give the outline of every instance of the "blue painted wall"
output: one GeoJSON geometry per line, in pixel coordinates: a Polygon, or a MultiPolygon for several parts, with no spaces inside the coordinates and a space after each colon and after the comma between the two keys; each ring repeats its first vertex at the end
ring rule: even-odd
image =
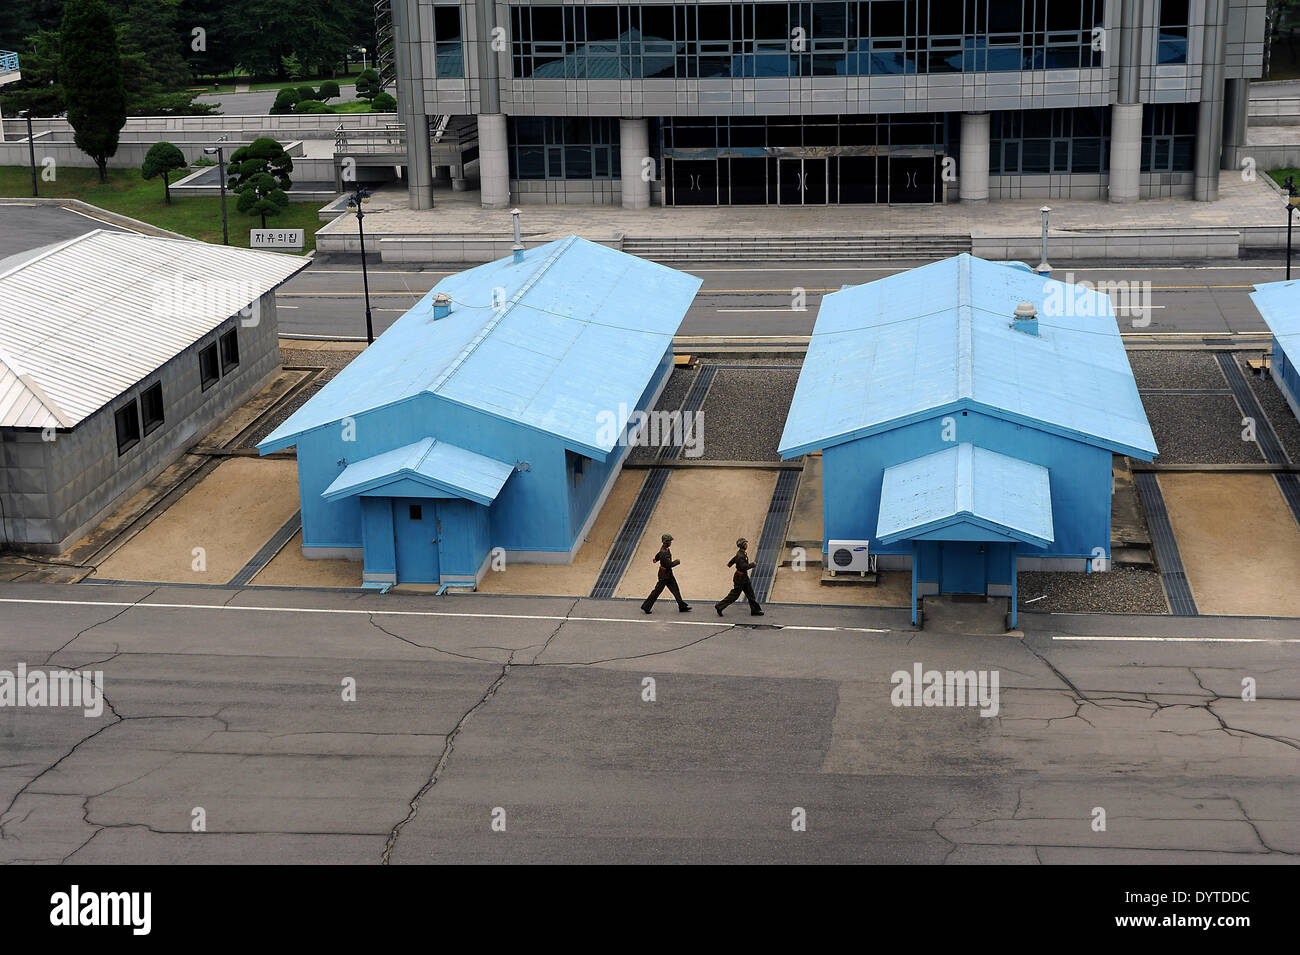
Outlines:
{"type": "MultiPolygon", "coordinates": [[[[457,540],[450,555],[444,550],[442,573],[473,573],[490,547],[518,550],[568,552],[625,448],[617,445],[605,461],[588,459],[582,480],[575,483],[564,444],[555,436],[431,395],[423,394],[388,407],[356,415],[346,427],[343,421],[309,431],[298,439],[297,450],[304,548],[365,548],[366,572],[394,572],[392,515],[388,497],[351,497],[327,503],[320,495],[348,464],[431,436],[506,463],[527,462],[527,469],[512,473],[490,510],[466,501],[462,503],[479,511],[451,509],[457,540]],[[460,552],[459,536],[464,535],[467,550],[460,552]]],[[[672,370],[672,354],[669,348],[640,399],[639,410],[648,410],[648,404],[672,370]]],[[[429,492],[408,487],[400,493],[428,497],[429,492]]],[[[444,520],[444,539],[452,538],[444,520]]]]}
{"type": "Polygon", "coordinates": [[[1274,378],[1284,383],[1291,396],[1300,403],[1300,371],[1297,367],[1295,357],[1287,355],[1280,342],[1275,336],[1272,343],[1272,358],[1271,367],[1274,378]]]}
{"type": "MultiPolygon", "coordinates": [[[[884,469],[953,446],[943,440],[944,417],[955,419],[955,439],[1049,468],[1055,541],[1047,549],[1016,543],[1017,553],[1023,556],[1056,557],[1091,557],[1095,547],[1102,547],[1109,557],[1112,477],[1112,452],[1027,426],[1005,421],[981,412],[944,411],[922,421],[823,450],[824,534],[826,539],[868,539],[874,553],[911,554],[911,543],[904,541],[882,546],[875,539],[884,469]]],[[[1098,400],[1083,395],[1080,400],[1098,400]]]]}

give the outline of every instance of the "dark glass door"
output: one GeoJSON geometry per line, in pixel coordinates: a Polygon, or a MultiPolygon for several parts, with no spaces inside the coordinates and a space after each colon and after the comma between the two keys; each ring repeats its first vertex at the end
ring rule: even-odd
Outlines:
{"type": "Polygon", "coordinates": [[[902,157],[892,156],[888,158],[889,174],[889,193],[888,202],[893,203],[933,203],[935,199],[935,186],[936,182],[934,157],[902,157]]]}
{"type": "Polygon", "coordinates": [[[802,160],[798,159],[780,159],[778,163],[779,185],[779,201],[781,205],[801,205],[803,201],[803,183],[802,160]]]}
{"type": "Polygon", "coordinates": [[[718,205],[717,172],[717,160],[677,160],[670,160],[671,164],[672,201],[674,205],[718,205]]]}
{"type": "Polygon", "coordinates": [[[823,205],[827,203],[827,159],[803,159],[803,198],[804,204],[817,205],[823,205]]]}

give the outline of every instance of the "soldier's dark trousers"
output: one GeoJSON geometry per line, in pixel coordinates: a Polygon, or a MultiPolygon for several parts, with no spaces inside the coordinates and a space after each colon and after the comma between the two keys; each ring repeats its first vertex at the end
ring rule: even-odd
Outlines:
{"type": "Polygon", "coordinates": [[[648,612],[666,587],[678,603],[679,608],[687,605],[681,596],[679,587],[674,575],[670,574],[659,579],[655,587],[643,603],[642,610],[648,612]]]}
{"type": "Polygon", "coordinates": [[[761,605],[757,602],[750,578],[737,575],[733,577],[733,588],[728,595],[715,606],[719,611],[723,610],[738,599],[743,592],[749,603],[751,612],[761,611],[761,605]]]}

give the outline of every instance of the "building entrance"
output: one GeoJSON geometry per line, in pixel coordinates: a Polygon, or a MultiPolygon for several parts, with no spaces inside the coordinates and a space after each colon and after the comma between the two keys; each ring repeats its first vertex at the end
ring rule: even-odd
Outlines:
{"type": "Polygon", "coordinates": [[[691,158],[665,157],[665,204],[679,206],[702,205],[773,205],[792,206],[885,203],[931,203],[942,202],[941,155],[890,154],[846,155],[691,158]]]}

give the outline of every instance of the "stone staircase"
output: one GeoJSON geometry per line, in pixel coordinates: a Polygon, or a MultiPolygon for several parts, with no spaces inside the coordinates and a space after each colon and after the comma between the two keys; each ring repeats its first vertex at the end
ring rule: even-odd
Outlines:
{"type": "Polygon", "coordinates": [[[970,234],[904,235],[857,235],[718,236],[624,236],[623,251],[660,262],[711,261],[859,261],[865,259],[888,260],[936,260],[972,250],[970,234]]]}

